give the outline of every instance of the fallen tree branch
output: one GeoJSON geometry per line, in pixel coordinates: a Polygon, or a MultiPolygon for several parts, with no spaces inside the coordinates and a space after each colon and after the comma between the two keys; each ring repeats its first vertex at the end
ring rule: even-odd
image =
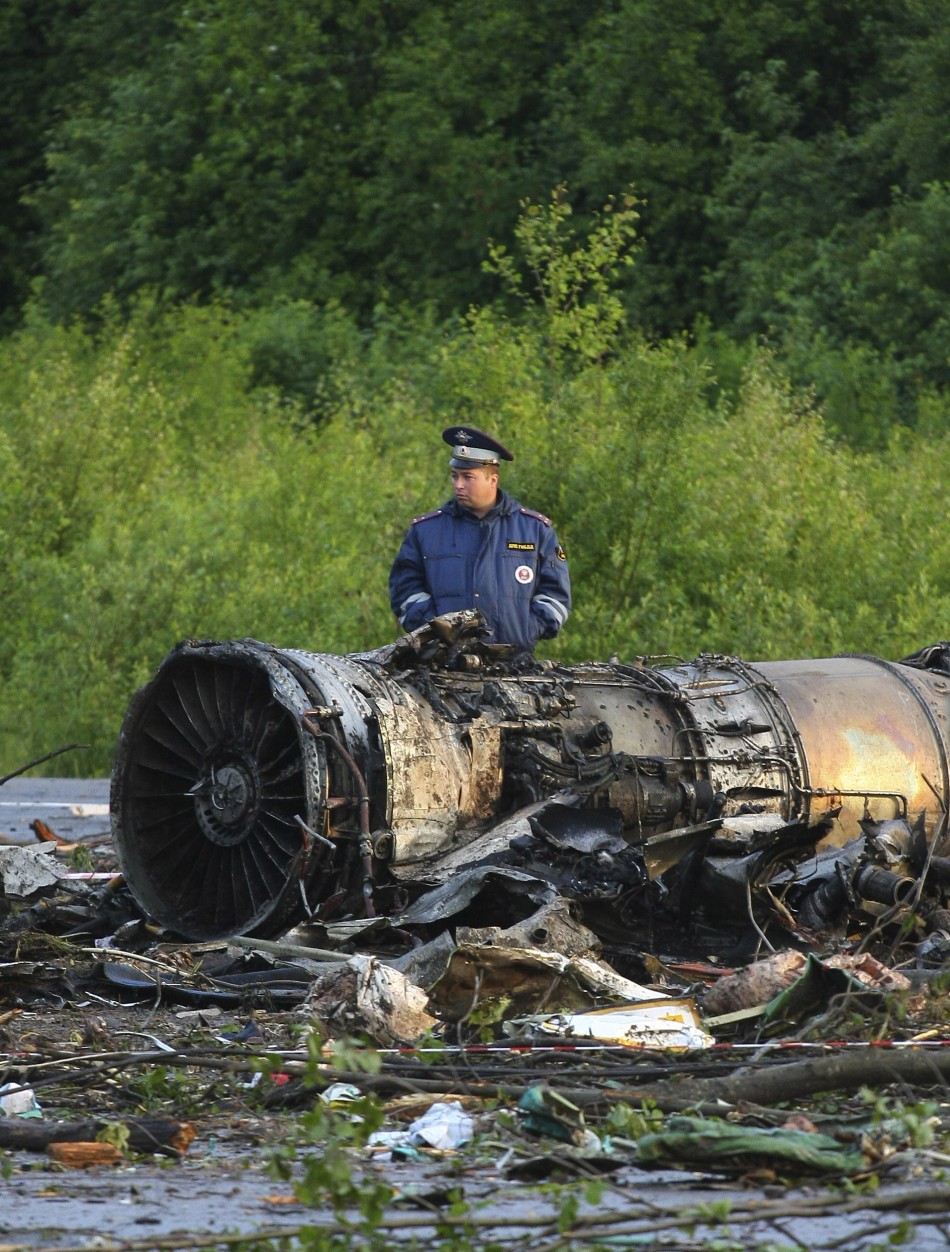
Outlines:
{"type": "Polygon", "coordinates": [[[0,778],[0,786],[39,764],[41,764],[69,751],[88,748],[90,744],[76,743],[69,743],[31,760],[10,773],[0,778]]]}
{"type": "MultiPolygon", "coordinates": [[[[775,1105],[829,1091],[841,1092],[901,1083],[909,1087],[943,1086],[950,1077],[950,1050],[875,1048],[790,1063],[740,1067],[731,1074],[708,1078],[692,1078],[688,1074],[639,1086],[612,1085],[607,1090],[596,1082],[577,1087],[575,1075],[552,1075],[548,1083],[582,1109],[621,1101],[636,1103],[649,1100],[662,1111],[673,1112],[689,1109],[721,1115],[728,1106],[764,1106],[773,1111],[775,1105]]],[[[204,1068],[232,1074],[251,1073],[277,1065],[291,1076],[304,1077],[312,1067],[296,1053],[286,1056],[262,1048],[258,1055],[222,1050],[196,1051],[81,1054],[41,1061],[11,1064],[0,1070],[0,1075],[26,1083],[43,1071],[60,1068],[65,1082],[80,1065],[88,1076],[89,1069],[127,1068],[156,1064],[171,1068],[204,1068]]],[[[335,1082],[348,1082],[372,1093],[445,1093],[448,1081],[456,1093],[491,1099],[518,1100],[527,1083],[479,1081],[476,1070],[446,1078],[351,1072],[328,1068],[312,1078],[314,1092],[335,1082]]]]}
{"type": "Polygon", "coordinates": [[[193,1123],[163,1118],[118,1118],[110,1120],[100,1119],[72,1123],[0,1118],[0,1148],[25,1151],[45,1152],[51,1143],[94,1142],[98,1134],[109,1125],[121,1124],[129,1130],[128,1147],[137,1152],[179,1156],[186,1152],[196,1133],[193,1123]]]}
{"type": "Polygon", "coordinates": [[[650,1099],[662,1107],[665,1100],[721,1101],[730,1104],[750,1102],[771,1105],[831,1091],[838,1092],[901,1083],[914,1087],[943,1086],[950,1077],[950,1051],[902,1049],[898,1050],[873,1049],[828,1056],[793,1063],[739,1068],[728,1078],[667,1080],[644,1088],[614,1093],[622,1099],[650,1099]]]}
{"type": "MultiPolygon", "coordinates": [[[[621,1101],[637,1103],[649,1101],[668,1113],[692,1108],[722,1116],[726,1106],[771,1106],[828,1091],[841,1092],[901,1083],[911,1087],[931,1087],[943,1085],[950,1076],[950,1049],[944,1051],[904,1049],[894,1050],[873,1049],[866,1052],[841,1054],[792,1063],[742,1067],[730,1075],[705,1079],[681,1078],[635,1087],[610,1086],[609,1091],[594,1085],[579,1087],[562,1083],[552,1076],[549,1085],[583,1109],[621,1101]]],[[[336,1081],[351,1082],[366,1090],[386,1093],[394,1090],[445,1091],[446,1081],[327,1071],[326,1084],[336,1081]]],[[[493,1098],[518,1099],[525,1086],[484,1082],[458,1075],[452,1085],[459,1093],[493,1098]]]]}

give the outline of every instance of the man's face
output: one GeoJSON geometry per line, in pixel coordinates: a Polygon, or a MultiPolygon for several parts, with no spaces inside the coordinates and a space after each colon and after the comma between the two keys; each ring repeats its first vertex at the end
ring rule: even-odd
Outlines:
{"type": "Polygon", "coordinates": [[[461,469],[453,468],[451,474],[455,497],[458,503],[481,518],[494,506],[497,496],[498,473],[495,469],[486,467],[461,469]]]}

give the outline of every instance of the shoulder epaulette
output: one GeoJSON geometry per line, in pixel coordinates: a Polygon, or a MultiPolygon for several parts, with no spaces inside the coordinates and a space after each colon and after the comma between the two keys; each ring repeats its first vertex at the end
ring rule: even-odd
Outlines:
{"type": "Polygon", "coordinates": [[[533,517],[549,527],[553,525],[551,519],[539,512],[521,505],[520,510],[522,514],[533,517]]]}
{"type": "Polygon", "coordinates": [[[442,515],[443,510],[441,508],[416,517],[412,519],[411,525],[415,525],[421,522],[427,521],[442,515]]]}

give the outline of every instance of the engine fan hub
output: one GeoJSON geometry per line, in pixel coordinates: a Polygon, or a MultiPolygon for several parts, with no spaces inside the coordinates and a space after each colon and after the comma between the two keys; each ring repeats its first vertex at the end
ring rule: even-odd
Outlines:
{"type": "Polygon", "coordinates": [[[203,834],[213,843],[224,847],[238,845],[253,831],[260,809],[260,787],[253,764],[249,761],[239,760],[212,767],[208,775],[193,791],[196,817],[203,834]]]}

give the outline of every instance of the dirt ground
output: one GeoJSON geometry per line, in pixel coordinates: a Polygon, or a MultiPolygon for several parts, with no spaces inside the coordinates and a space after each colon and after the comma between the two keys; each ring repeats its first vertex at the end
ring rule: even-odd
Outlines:
{"type": "MultiPolygon", "coordinates": [[[[924,1060],[933,1072],[902,1078],[897,1050],[889,1053],[895,1070],[863,1093],[842,1067],[842,1089],[768,1103],[736,1099],[736,1087],[789,1063],[807,1066],[871,1054],[864,1039],[812,1047],[720,1045],[699,1055],[675,1056],[620,1048],[514,1047],[381,1051],[378,1073],[363,1072],[359,1055],[306,1051],[312,1016],[305,1001],[274,1003],[265,987],[225,1000],[123,986],[102,977],[103,955],[88,934],[69,938],[11,932],[8,922],[0,964],[0,1083],[29,1087],[39,1107],[32,1116],[0,1118],[0,1131],[44,1128],[52,1140],[64,1124],[93,1123],[89,1136],[116,1140],[114,1128],[147,1118],[153,1135],[189,1127],[184,1146],[153,1153],[120,1145],[116,1163],[76,1167],[53,1160],[50,1147],[22,1147],[8,1137],[0,1150],[0,1252],[22,1248],[138,1250],[247,1245],[323,1247],[314,1229],[337,1239],[334,1247],[409,1246],[549,1250],[586,1247],[871,1249],[889,1242],[926,1250],[946,1247],[950,1233],[950,1113],[941,1046],[950,1031],[931,1024],[924,1060]],[[803,1173],[781,1159],[665,1160],[644,1167],[634,1162],[633,1140],[644,1128],[616,1111],[714,1111],[717,1088],[727,1097],[721,1118],[763,1132],[804,1114],[810,1127],[866,1151],[866,1168],[803,1173]],[[355,1087],[383,1109],[382,1130],[403,1133],[434,1103],[457,1102],[474,1120],[472,1137],[456,1147],[365,1145],[346,1100],[320,1100],[332,1081],[355,1087]],[[553,1091],[584,1112],[568,1138],[562,1136],[572,1117],[554,1103],[550,1133],[531,1124],[518,1102],[530,1091],[553,1091]],[[702,1098],[675,1097],[676,1082],[704,1082],[702,1098]],[[329,1170],[342,1161],[342,1178],[329,1185],[329,1170]],[[341,1200],[338,1213],[327,1199],[327,1187],[341,1200]],[[273,1168],[283,1149],[285,1178],[273,1168]]],[[[108,864],[105,780],[22,780],[0,790],[0,832],[7,843],[32,843],[37,815],[63,836],[87,842],[95,873],[108,864]]]]}
{"type": "MultiPolygon", "coordinates": [[[[216,1239],[238,1234],[257,1241],[335,1222],[327,1206],[296,1200],[293,1182],[275,1179],[268,1164],[317,1097],[294,1084],[254,1078],[253,1058],[263,1052],[300,1057],[301,1013],[168,1008],[139,1003],[124,1009],[82,1001],[22,1011],[2,1024],[2,1057],[7,1081],[25,1065],[46,1123],[151,1116],[192,1123],[196,1136],[181,1155],[130,1153],[116,1164],[77,1169],[58,1164],[42,1151],[6,1151],[2,1157],[1,1248],[131,1249],[216,1246],[216,1239]],[[159,1044],[221,1063],[244,1056],[244,1070],[170,1069],[156,1054],[159,1044]],[[261,1035],[243,1044],[220,1043],[252,1022],[261,1035]],[[272,1106],[293,1086],[285,1107],[272,1106]]],[[[943,1177],[948,1158],[938,1151],[905,1151],[858,1180],[785,1176],[777,1169],[638,1168],[627,1163],[600,1176],[602,1190],[593,1203],[586,1199],[582,1159],[574,1148],[512,1126],[509,1101],[470,1096],[464,1103],[479,1118],[476,1139],[456,1151],[425,1150],[399,1162],[380,1150],[352,1149],[353,1174],[384,1183],[390,1195],[388,1240],[434,1244],[433,1217],[461,1198],[475,1222],[473,1247],[605,1247],[612,1230],[639,1236],[635,1245],[663,1248],[869,1248],[906,1237],[914,1249],[945,1248],[950,1230],[950,1188],[943,1177]],[[563,1243],[557,1229],[571,1196],[577,1204],[573,1237],[563,1243]],[[685,1213],[707,1214],[690,1232],[681,1225],[685,1213]],[[511,1174],[512,1160],[523,1166],[521,1176],[511,1174]]],[[[385,1127],[397,1130],[439,1095],[421,1090],[407,1113],[405,1091],[443,1086],[445,1099],[498,1082],[515,1092],[541,1080],[573,1090],[586,1084],[628,1084],[636,1068],[615,1055],[594,1051],[585,1057],[538,1055],[454,1058],[429,1066],[394,1055],[384,1059],[380,1080],[391,1075],[385,1127]]],[[[319,1141],[297,1147],[293,1177],[302,1180],[309,1155],[322,1153],[319,1141]]],[[[860,1103],[838,1105],[842,1125],[860,1112],[860,1103]]],[[[639,1063],[645,1076],[666,1069],[655,1056],[639,1063]]],[[[587,1118],[591,1128],[603,1127],[603,1108],[587,1118]]],[[[950,1124],[950,1105],[936,1109],[941,1123],[950,1124]]],[[[351,1246],[367,1246],[359,1233],[351,1246]]]]}

